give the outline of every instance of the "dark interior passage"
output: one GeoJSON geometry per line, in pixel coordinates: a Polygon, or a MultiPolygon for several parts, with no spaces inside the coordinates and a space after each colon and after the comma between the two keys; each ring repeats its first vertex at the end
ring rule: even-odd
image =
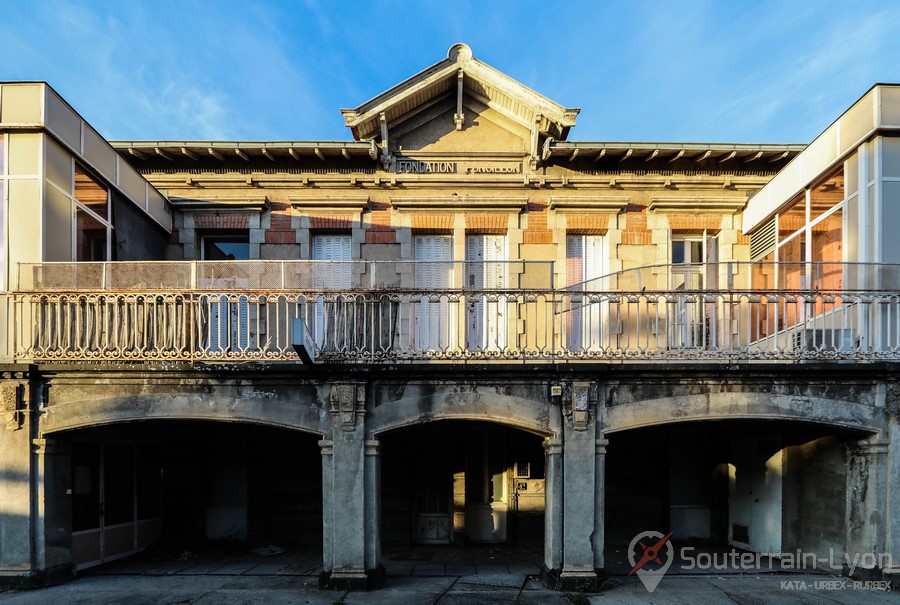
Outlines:
{"type": "Polygon", "coordinates": [[[761,553],[790,552],[799,548],[817,553],[842,544],[848,482],[847,446],[864,436],[828,426],[780,421],[749,421],[743,420],[681,423],[609,434],[606,461],[606,548],[626,547],[637,534],[647,531],[671,532],[674,543],[696,544],[717,548],[734,548],[761,553]]]}
{"type": "Polygon", "coordinates": [[[453,421],[443,421],[396,431],[382,437],[382,537],[386,549],[421,544],[478,544],[539,545],[543,542],[544,520],[544,454],[541,437],[523,431],[488,423],[453,421]]]}
{"type": "Polygon", "coordinates": [[[71,508],[73,557],[80,569],[121,558],[155,545],[175,553],[182,551],[214,552],[229,544],[238,549],[270,544],[286,548],[322,548],[322,499],[321,456],[316,436],[282,429],[232,423],[177,421],[157,421],[79,430],[57,435],[71,453],[71,508]]]}

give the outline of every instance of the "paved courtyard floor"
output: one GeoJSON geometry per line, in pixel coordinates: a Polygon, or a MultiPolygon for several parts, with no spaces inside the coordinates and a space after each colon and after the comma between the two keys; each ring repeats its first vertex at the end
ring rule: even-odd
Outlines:
{"type": "Polygon", "coordinates": [[[621,553],[610,551],[607,557],[615,573],[600,586],[591,587],[599,592],[557,592],[544,587],[538,579],[540,552],[526,548],[472,547],[461,549],[418,547],[384,554],[387,579],[383,589],[365,593],[318,588],[321,558],[318,553],[288,552],[255,553],[246,551],[208,554],[150,552],[85,572],[68,584],[46,588],[0,592],[0,603],[31,605],[80,603],[173,604],[255,603],[269,605],[285,603],[326,604],[434,604],[449,605],[505,603],[563,605],[569,604],[642,603],[699,605],[725,603],[751,604],[770,603],[808,604],[821,603],[856,604],[900,603],[900,592],[886,592],[839,577],[823,575],[787,574],[780,570],[749,575],[730,568],[711,575],[691,574],[675,565],[652,594],[618,561],[621,553]]]}

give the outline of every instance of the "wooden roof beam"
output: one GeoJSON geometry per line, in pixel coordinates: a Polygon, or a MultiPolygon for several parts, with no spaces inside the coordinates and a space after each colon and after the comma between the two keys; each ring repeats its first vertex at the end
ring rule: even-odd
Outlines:
{"type": "Polygon", "coordinates": [[[605,156],[607,151],[606,148],[604,148],[600,150],[600,152],[595,156],[594,160],[595,162],[600,160],[605,156]]]}
{"type": "Polygon", "coordinates": [[[349,152],[346,147],[341,149],[341,154],[345,160],[350,161],[351,157],[349,152]]]}
{"type": "Polygon", "coordinates": [[[139,159],[146,159],[146,155],[143,152],[139,151],[132,147],[128,147],[128,153],[133,156],[139,159]]]}
{"type": "Polygon", "coordinates": [[[250,159],[241,149],[237,148],[235,148],[235,152],[236,156],[248,162],[250,161],[250,159]]]}
{"type": "Polygon", "coordinates": [[[629,158],[633,153],[633,148],[629,148],[626,152],[619,160],[619,162],[621,162],[629,158]]]}
{"type": "Polygon", "coordinates": [[[790,152],[789,151],[785,151],[781,154],[779,154],[774,156],[768,160],[768,163],[774,163],[778,161],[783,160],[787,158],[790,152]]]}
{"type": "Polygon", "coordinates": [[[155,153],[161,157],[169,161],[173,161],[173,159],[169,154],[158,147],[155,148],[155,153]]]}
{"type": "Polygon", "coordinates": [[[762,157],[762,156],[764,152],[760,151],[755,154],[755,155],[748,157],[749,158],[743,160],[743,163],[747,164],[752,162],[762,157]]]}
{"type": "Polygon", "coordinates": [[[271,154],[269,150],[265,148],[262,148],[261,151],[264,157],[268,158],[271,161],[275,163],[276,159],[273,154],[271,154]]]}
{"type": "Polygon", "coordinates": [[[197,155],[197,154],[190,150],[185,147],[181,147],[181,150],[182,154],[186,156],[195,161],[199,159],[197,155]]]}
{"type": "Polygon", "coordinates": [[[700,157],[695,160],[695,162],[701,162],[709,158],[712,152],[711,150],[707,150],[707,151],[703,153],[700,157]]]}
{"type": "Polygon", "coordinates": [[[322,162],[326,161],[326,157],[324,153],[320,148],[317,147],[313,149],[315,154],[322,162]]]}
{"type": "Polygon", "coordinates": [[[668,163],[672,163],[678,160],[683,157],[685,153],[685,149],[681,149],[677,154],[670,159],[669,159],[668,163]]]}
{"type": "Polygon", "coordinates": [[[736,156],[737,152],[738,151],[732,151],[730,154],[723,158],[719,160],[719,164],[725,163],[726,162],[732,159],[736,156]]]}
{"type": "Polygon", "coordinates": [[[654,159],[658,156],[659,152],[659,149],[656,149],[652,151],[652,153],[647,156],[644,161],[648,162],[654,159]]]}
{"type": "Polygon", "coordinates": [[[218,151],[211,147],[210,146],[207,150],[209,154],[210,155],[216,159],[220,161],[224,161],[224,156],[218,151]]]}

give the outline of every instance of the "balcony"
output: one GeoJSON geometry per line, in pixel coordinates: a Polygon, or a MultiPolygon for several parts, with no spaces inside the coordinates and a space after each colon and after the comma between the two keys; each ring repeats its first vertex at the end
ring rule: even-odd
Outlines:
{"type": "Polygon", "coordinates": [[[405,362],[724,362],[838,360],[862,362],[900,359],[900,265],[731,263],[650,266],[622,271],[567,287],[556,286],[554,263],[519,261],[477,263],[457,262],[202,261],[183,262],[52,263],[19,265],[18,288],[12,295],[14,353],[16,361],[115,362],[167,361],[192,363],[243,362],[392,363],[405,362]]]}

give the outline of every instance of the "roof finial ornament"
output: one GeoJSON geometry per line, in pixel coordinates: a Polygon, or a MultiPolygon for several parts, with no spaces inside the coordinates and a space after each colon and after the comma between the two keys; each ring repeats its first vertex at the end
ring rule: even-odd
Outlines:
{"type": "Polygon", "coordinates": [[[473,55],[470,47],[463,43],[457,43],[450,47],[448,54],[448,58],[453,62],[462,64],[471,59],[473,55]]]}

